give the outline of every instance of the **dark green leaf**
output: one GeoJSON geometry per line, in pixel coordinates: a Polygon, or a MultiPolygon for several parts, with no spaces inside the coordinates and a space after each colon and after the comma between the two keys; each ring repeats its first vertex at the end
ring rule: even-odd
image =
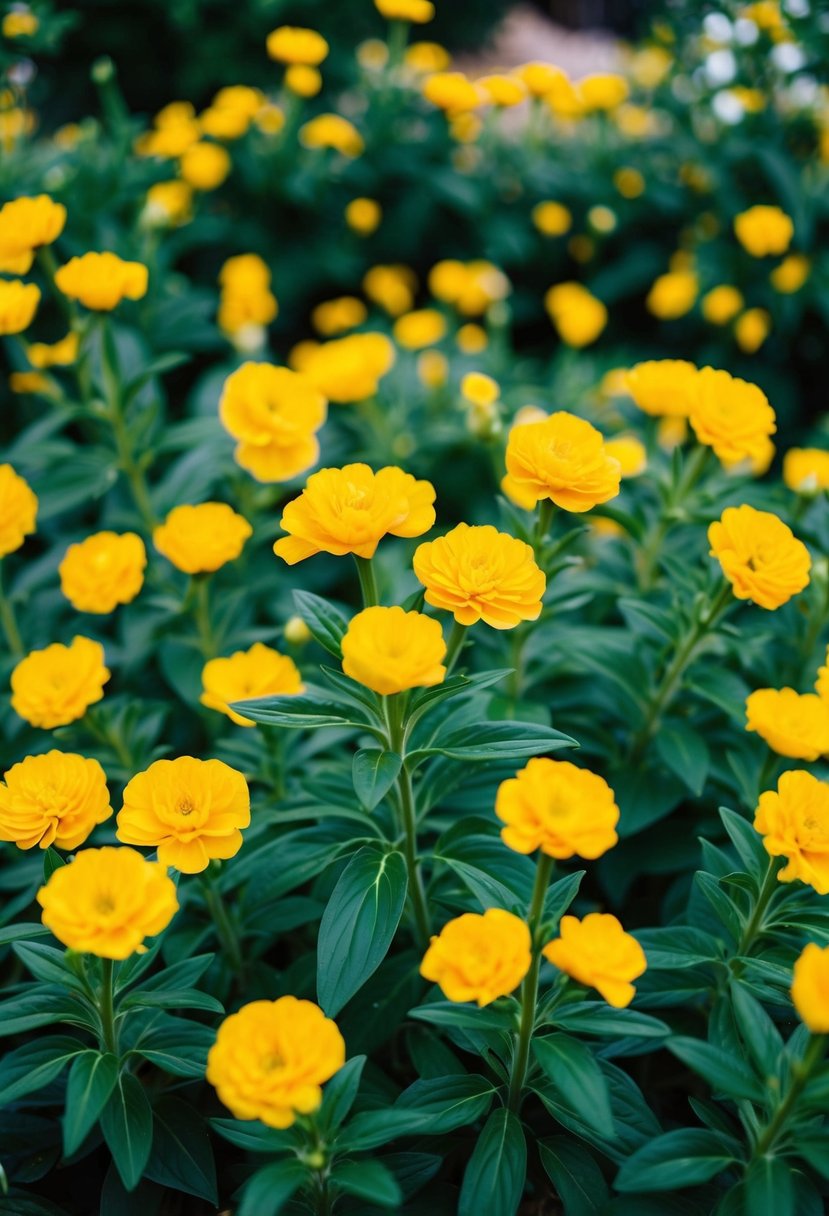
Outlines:
{"type": "Polygon", "coordinates": [[[402,764],[400,756],[393,752],[376,749],[361,749],[354,754],[352,773],[354,788],[360,802],[366,809],[371,810],[381,801],[398,777],[402,764]]]}
{"type": "Polygon", "coordinates": [[[341,640],[348,627],[349,621],[348,616],[328,600],[307,591],[295,590],[293,594],[297,612],[307,626],[312,635],[320,645],[339,660],[341,656],[341,640]]]}
{"type": "Polygon", "coordinates": [[[676,1190],[699,1185],[712,1179],[735,1161],[733,1142],[707,1129],[680,1129],[663,1134],[640,1148],[624,1162],[615,1180],[615,1187],[622,1192],[643,1192],[676,1190]]]}
{"type": "Polygon", "coordinates": [[[237,1211],[235,1216],[278,1216],[284,1206],[304,1183],[308,1176],[308,1169],[298,1160],[294,1158],[268,1165],[257,1171],[245,1185],[237,1211]]]}
{"type": "Polygon", "coordinates": [[[80,1146],[98,1119],[116,1084],[119,1071],[118,1061],[115,1055],[91,1050],[84,1052],[74,1060],[68,1075],[63,1122],[64,1156],[71,1156],[80,1146]]]}
{"type": "Polygon", "coordinates": [[[627,1036],[653,1038],[661,1037],[670,1033],[670,1027],[657,1018],[627,1009],[615,1009],[601,1002],[586,1002],[576,1004],[562,1005],[549,1016],[552,1023],[564,1030],[576,1033],[603,1037],[622,1038],[627,1036]]]}
{"type": "Polygon", "coordinates": [[[410,760],[413,764],[428,756],[441,755],[466,761],[492,761],[500,759],[515,759],[577,746],[576,741],[553,728],[540,724],[505,721],[501,722],[484,722],[476,725],[474,729],[466,728],[450,734],[440,742],[411,754],[410,760]]]}
{"type": "Polygon", "coordinates": [[[683,724],[662,725],[655,737],[656,750],[665,764],[695,795],[699,796],[704,788],[710,764],[710,753],[702,736],[697,730],[683,724]]]}
{"type": "Polygon", "coordinates": [[[746,1173],[745,1180],[746,1209],[747,1213],[768,1213],[773,1216],[795,1216],[795,1200],[792,1170],[785,1160],[778,1156],[763,1156],[752,1161],[746,1173]]]}
{"type": "Polygon", "coordinates": [[[218,1205],[215,1163],[206,1125],[190,1104],[171,1095],[163,1095],[155,1104],[153,1115],[153,1136],[151,1153],[145,1168],[146,1177],[166,1187],[185,1192],[205,1200],[214,1207],[218,1205]]]}
{"type": "Polygon", "coordinates": [[[533,1053],[549,1082],[555,1089],[561,1100],[600,1134],[612,1140],[614,1134],[614,1126],[606,1080],[593,1054],[584,1044],[569,1036],[560,1033],[534,1038],[532,1045],[533,1053]]]}
{"type": "Polygon", "coordinates": [[[729,1053],[709,1043],[687,1037],[676,1036],[665,1043],[670,1051],[707,1081],[715,1093],[721,1093],[733,1099],[745,1098],[755,1102],[762,1102],[765,1096],[762,1084],[744,1063],[729,1053]]]}
{"type": "Polygon", "coordinates": [[[504,1107],[498,1107],[490,1116],[477,1140],[474,1150],[465,1170],[458,1208],[458,1216],[515,1216],[522,1196],[526,1174],[527,1151],[524,1133],[519,1119],[504,1107]]]}
{"type": "Polygon", "coordinates": [[[323,1100],[319,1113],[317,1117],[321,1126],[328,1130],[335,1130],[347,1117],[356,1098],[366,1060],[365,1055],[358,1055],[347,1062],[325,1086],[323,1100]]]}
{"type": "Polygon", "coordinates": [[[57,1077],[69,1061],[84,1051],[84,1044],[78,1040],[67,1036],[48,1036],[23,1045],[4,1055],[0,1064],[0,1106],[7,1106],[24,1096],[43,1088],[57,1077]]]}
{"type": "Polygon", "coordinates": [[[597,1164],[586,1148],[573,1139],[562,1136],[556,1136],[540,1143],[539,1148],[541,1162],[563,1203],[566,1216],[600,1216],[609,1197],[608,1189],[603,1176],[597,1164]]]}
{"type": "Polygon", "coordinates": [[[402,1199],[401,1190],[395,1178],[381,1162],[372,1160],[358,1162],[344,1162],[334,1167],[331,1176],[332,1181],[342,1192],[381,1207],[398,1207],[402,1199]]]}
{"type": "Polygon", "coordinates": [[[126,1190],[133,1190],[138,1184],[144,1171],[152,1146],[152,1110],[139,1080],[132,1073],[122,1073],[112,1094],[100,1117],[101,1128],[122,1182],[126,1190]]]}

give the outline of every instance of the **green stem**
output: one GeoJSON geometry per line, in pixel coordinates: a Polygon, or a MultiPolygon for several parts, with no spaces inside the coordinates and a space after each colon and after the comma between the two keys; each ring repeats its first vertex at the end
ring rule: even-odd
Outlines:
{"type": "Polygon", "coordinates": [[[12,602],[5,593],[2,578],[2,564],[0,560],[0,621],[10,652],[15,659],[21,659],[25,654],[25,649],[18,626],[12,602]]]}
{"type": "Polygon", "coordinates": [[[675,484],[670,488],[664,510],[649,531],[644,541],[640,555],[639,581],[641,590],[646,591],[651,588],[662,545],[677,511],[703,474],[710,455],[710,449],[703,445],[698,445],[686,462],[675,484]]]}
{"type": "Polygon", "coordinates": [[[209,660],[215,656],[217,648],[211,621],[209,597],[209,575],[192,575],[192,594],[193,616],[199,639],[199,644],[205,659],[209,660]]]}
{"type": "Polygon", "coordinates": [[[776,858],[770,858],[767,870],[754,907],[741,936],[737,951],[737,955],[744,955],[751,946],[755,938],[762,927],[763,918],[773,894],[778,888],[777,875],[779,866],[776,858]]]}
{"type": "Polygon", "coordinates": [[[549,534],[551,528],[555,510],[555,506],[551,499],[543,499],[538,504],[536,521],[532,541],[532,546],[538,559],[542,552],[544,543],[549,534]]]}
{"type": "Polygon", "coordinates": [[[371,559],[363,558],[355,554],[354,557],[359,579],[364,608],[378,605],[379,599],[374,568],[371,559]]]}
{"type": "Polygon", "coordinates": [[[450,675],[461,653],[466,639],[468,627],[454,619],[447,646],[445,658],[446,678],[450,675]]]}
{"type": "Polygon", "coordinates": [[[109,357],[109,349],[114,350],[114,343],[110,344],[105,322],[102,328],[102,356],[108,372],[104,378],[107,390],[107,418],[110,424],[115,443],[119,466],[129,484],[134,502],[146,531],[151,534],[159,522],[152,505],[148,487],[141,464],[136,460],[121,398],[119,369],[109,357]]]}
{"type": "Polygon", "coordinates": [[[244,960],[241,946],[237,932],[229,917],[221,895],[216,888],[208,871],[203,875],[202,884],[205,901],[214,923],[221,946],[231,963],[234,972],[241,973],[244,967],[244,960]]]}
{"type": "Polygon", "coordinates": [[[125,742],[117,732],[100,723],[95,716],[93,710],[88,710],[83,719],[83,723],[89,733],[99,742],[111,750],[126,772],[131,774],[135,767],[132,756],[125,742]]]}
{"type": "Polygon", "coordinates": [[[430,917],[420,867],[417,845],[417,814],[411,776],[406,765],[404,703],[398,695],[383,698],[390,749],[402,757],[402,764],[397,780],[403,838],[403,849],[408,877],[408,895],[411,903],[419,945],[424,948],[428,945],[431,935],[430,917]]]}
{"type": "Polygon", "coordinates": [[[553,859],[542,852],[538,858],[535,881],[528,917],[528,921],[532,938],[533,959],[529,970],[522,983],[520,1019],[511,1069],[507,1102],[508,1109],[514,1113],[519,1112],[527,1071],[532,1035],[534,1027],[538,988],[538,980],[541,963],[541,943],[538,939],[546,895],[553,868],[553,859]]]}
{"type": "Polygon", "coordinates": [[[826,1035],[812,1035],[802,1061],[795,1062],[792,1071],[792,1082],[771,1120],[759,1136],[751,1159],[756,1160],[771,1152],[781,1133],[785,1131],[786,1120],[796,1104],[814,1068],[822,1060],[826,1042],[826,1035]]]}
{"type": "Polygon", "coordinates": [[[55,276],[58,269],[58,264],[54,252],[50,246],[42,246],[38,249],[37,258],[40,266],[52,289],[55,300],[71,326],[74,322],[77,314],[74,302],[61,292],[55,283],[55,276]]]}
{"type": "Polygon", "coordinates": [[[98,1005],[101,1028],[101,1046],[102,1050],[118,1055],[118,1047],[114,1016],[113,989],[113,960],[104,957],[101,961],[101,985],[98,1005]]]}

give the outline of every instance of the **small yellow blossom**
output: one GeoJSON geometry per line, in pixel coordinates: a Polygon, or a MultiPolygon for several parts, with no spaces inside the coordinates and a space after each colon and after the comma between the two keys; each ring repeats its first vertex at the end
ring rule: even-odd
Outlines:
{"type": "Polygon", "coordinates": [[[112,812],[104,771],[97,760],[70,753],[52,750],[47,753],[29,756],[9,769],[0,784],[0,840],[14,843],[21,849],[56,847],[68,851],[78,848],[88,837],[95,826],[109,818],[112,812]]]}
{"type": "Polygon", "coordinates": [[[501,782],[496,797],[495,812],[505,825],[501,832],[505,845],[519,853],[530,854],[539,849],[550,857],[565,859],[576,855],[593,861],[615,846],[618,840],[616,829],[620,813],[612,790],[602,777],[567,761],[556,761],[546,758],[532,758],[516,777],[501,782]]]}
{"type": "Polygon", "coordinates": [[[778,690],[769,688],[755,690],[746,700],[746,730],[756,732],[777,755],[813,762],[829,752],[829,704],[821,697],[813,693],[799,694],[793,689],[786,687],[778,690]]]}
{"type": "Polygon", "coordinates": [[[249,522],[224,503],[209,502],[198,505],[180,505],[172,509],[164,522],[154,530],[153,539],[155,546],[176,568],[190,575],[216,571],[228,562],[238,558],[246,541],[253,534],[249,522]]]}
{"type": "Polygon", "coordinates": [[[55,280],[58,289],[70,298],[77,300],[85,307],[95,311],[112,311],[123,299],[138,300],[146,294],[148,286],[148,268],[141,263],[123,260],[111,252],[90,252],[79,257],[75,257],[56,271],[55,280]]]}
{"type": "Polygon", "coordinates": [[[202,671],[203,692],[200,697],[201,704],[225,714],[236,724],[247,727],[255,726],[254,721],[239,714],[230,707],[232,703],[266,696],[298,694],[304,689],[299,671],[292,659],[257,641],[247,651],[238,651],[228,657],[208,660],[202,671]]]}
{"type": "Polygon", "coordinates": [[[147,558],[144,543],[138,534],[130,532],[119,534],[109,531],[102,531],[70,546],[58,567],[62,592],[76,610],[96,614],[110,613],[120,604],[130,603],[139,593],[143,584],[147,558]]]}
{"type": "Polygon", "coordinates": [[[10,464],[0,464],[0,558],[20,548],[24,542],[26,536],[35,532],[38,506],[38,499],[26,481],[13,468],[10,464]]]}
{"type": "Polygon", "coordinates": [[[11,674],[11,704],[16,713],[34,726],[49,729],[66,725],[82,717],[90,706],[103,698],[103,685],[110,679],[110,672],[104,664],[104,651],[101,643],[78,635],[69,646],[54,643],[40,650],[34,650],[17,663],[11,674]]]}
{"type": "Polygon", "coordinates": [[[645,972],[647,963],[644,951],[634,937],[624,931],[618,919],[610,914],[590,913],[581,920],[571,915],[563,916],[560,923],[560,936],[543,947],[543,957],[582,985],[595,988],[611,1007],[624,1008],[630,1004],[635,994],[634,980],[645,972]]]}
{"type": "Polygon", "coordinates": [[[475,1001],[479,1007],[484,1007],[500,997],[508,995],[518,987],[529,970],[532,960],[530,931],[525,922],[510,912],[497,908],[490,908],[482,914],[466,913],[448,922],[437,936],[433,936],[421,964],[420,973],[424,978],[438,984],[446,998],[455,1002],[475,1001]]]}

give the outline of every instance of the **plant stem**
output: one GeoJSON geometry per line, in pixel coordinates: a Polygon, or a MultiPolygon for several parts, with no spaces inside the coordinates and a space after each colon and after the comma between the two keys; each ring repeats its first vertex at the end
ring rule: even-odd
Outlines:
{"type": "Polygon", "coordinates": [[[520,1107],[527,1071],[532,1035],[534,1027],[538,987],[538,980],[541,963],[541,943],[538,939],[546,895],[553,868],[553,859],[542,852],[538,857],[535,881],[528,917],[531,936],[532,962],[529,970],[523,981],[521,991],[521,1012],[512,1063],[507,1101],[507,1108],[516,1114],[520,1107]]]}
{"type": "Polygon", "coordinates": [[[211,622],[209,596],[209,575],[192,575],[193,601],[193,615],[198,635],[200,647],[205,658],[209,660],[215,656],[217,648],[211,622]]]}
{"type": "Polygon", "coordinates": [[[141,465],[135,458],[121,399],[119,369],[109,357],[110,342],[108,332],[105,327],[102,331],[102,357],[109,373],[104,378],[107,391],[107,418],[111,426],[120,468],[129,483],[133,499],[146,531],[151,534],[159,522],[152,506],[148,487],[141,465]]]}
{"type": "Polygon", "coordinates": [[[737,951],[737,955],[744,955],[751,946],[762,926],[762,921],[769,903],[774,893],[778,889],[777,876],[779,866],[776,858],[770,858],[767,870],[754,907],[741,936],[737,951]]]}
{"type": "Polygon", "coordinates": [[[240,974],[245,966],[240,942],[236,931],[229,917],[220,893],[213,884],[211,877],[207,871],[201,880],[206,904],[213,920],[222,949],[227,955],[235,972],[240,974]]]}
{"type": "Polygon", "coordinates": [[[379,603],[378,593],[375,574],[371,559],[362,558],[355,554],[354,558],[359,578],[364,608],[375,606],[379,603]]]}
{"type": "Polygon", "coordinates": [[[446,674],[447,679],[451,673],[459,657],[465,642],[468,628],[454,619],[447,646],[445,658],[446,674]]]}
{"type": "Polygon", "coordinates": [[[25,649],[18,626],[12,602],[5,593],[2,578],[2,561],[0,561],[0,621],[10,652],[16,660],[24,657],[25,649]]]}
{"type": "Polygon", "coordinates": [[[98,1004],[101,1027],[101,1044],[102,1050],[118,1055],[118,1048],[114,1017],[113,992],[113,960],[104,957],[101,962],[101,985],[98,1004]]]}
{"type": "Polygon", "coordinates": [[[649,531],[644,541],[640,555],[640,590],[647,591],[651,587],[662,544],[670,528],[672,517],[699,480],[708,462],[710,449],[700,443],[691,454],[675,483],[670,488],[663,512],[649,531]]]}
{"type": "Polygon", "coordinates": [[[786,1119],[795,1106],[814,1068],[823,1057],[827,1037],[823,1035],[812,1035],[802,1061],[795,1062],[792,1069],[792,1082],[770,1122],[760,1134],[754,1149],[753,1160],[761,1158],[772,1150],[781,1133],[785,1130],[786,1119]]]}
{"type": "Polygon", "coordinates": [[[389,747],[403,758],[397,781],[404,844],[403,848],[408,877],[408,893],[412,908],[419,944],[423,949],[428,945],[431,935],[430,917],[421,873],[417,847],[417,814],[411,776],[406,765],[405,748],[405,724],[402,700],[398,697],[383,697],[388,733],[389,747]]]}
{"type": "Polygon", "coordinates": [[[544,542],[550,531],[554,515],[555,505],[550,499],[542,499],[537,506],[537,514],[532,543],[537,560],[541,553],[544,542]]]}

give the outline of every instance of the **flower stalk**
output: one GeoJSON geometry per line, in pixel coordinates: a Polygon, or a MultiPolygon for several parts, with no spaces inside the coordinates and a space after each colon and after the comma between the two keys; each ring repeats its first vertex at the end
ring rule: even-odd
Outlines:
{"type": "Polygon", "coordinates": [[[101,982],[98,1002],[98,1006],[101,1028],[101,1047],[103,1051],[109,1052],[117,1056],[118,1052],[118,1045],[114,1014],[113,981],[114,968],[112,959],[104,958],[101,961],[101,982]]]}
{"type": "Polygon", "coordinates": [[[388,734],[388,742],[390,749],[401,757],[402,763],[397,779],[397,786],[403,841],[403,850],[408,877],[408,895],[411,905],[418,943],[422,947],[428,945],[431,935],[431,923],[421,871],[417,845],[417,814],[414,793],[405,753],[406,726],[404,698],[399,695],[383,698],[388,734]]]}
{"type": "Polygon", "coordinates": [[[507,1108],[514,1113],[519,1112],[528,1066],[530,1049],[535,1020],[538,989],[538,980],[542,960],[540,934],[546,895],[554,865],[553,859],[546,854],[540,852],[537,863],[535,881],[528,916],[528,920],[531,936],[532,963],[522,983],[520,1001],[521,1010],[514,1050],[507,1099],[507,1108]]]}

